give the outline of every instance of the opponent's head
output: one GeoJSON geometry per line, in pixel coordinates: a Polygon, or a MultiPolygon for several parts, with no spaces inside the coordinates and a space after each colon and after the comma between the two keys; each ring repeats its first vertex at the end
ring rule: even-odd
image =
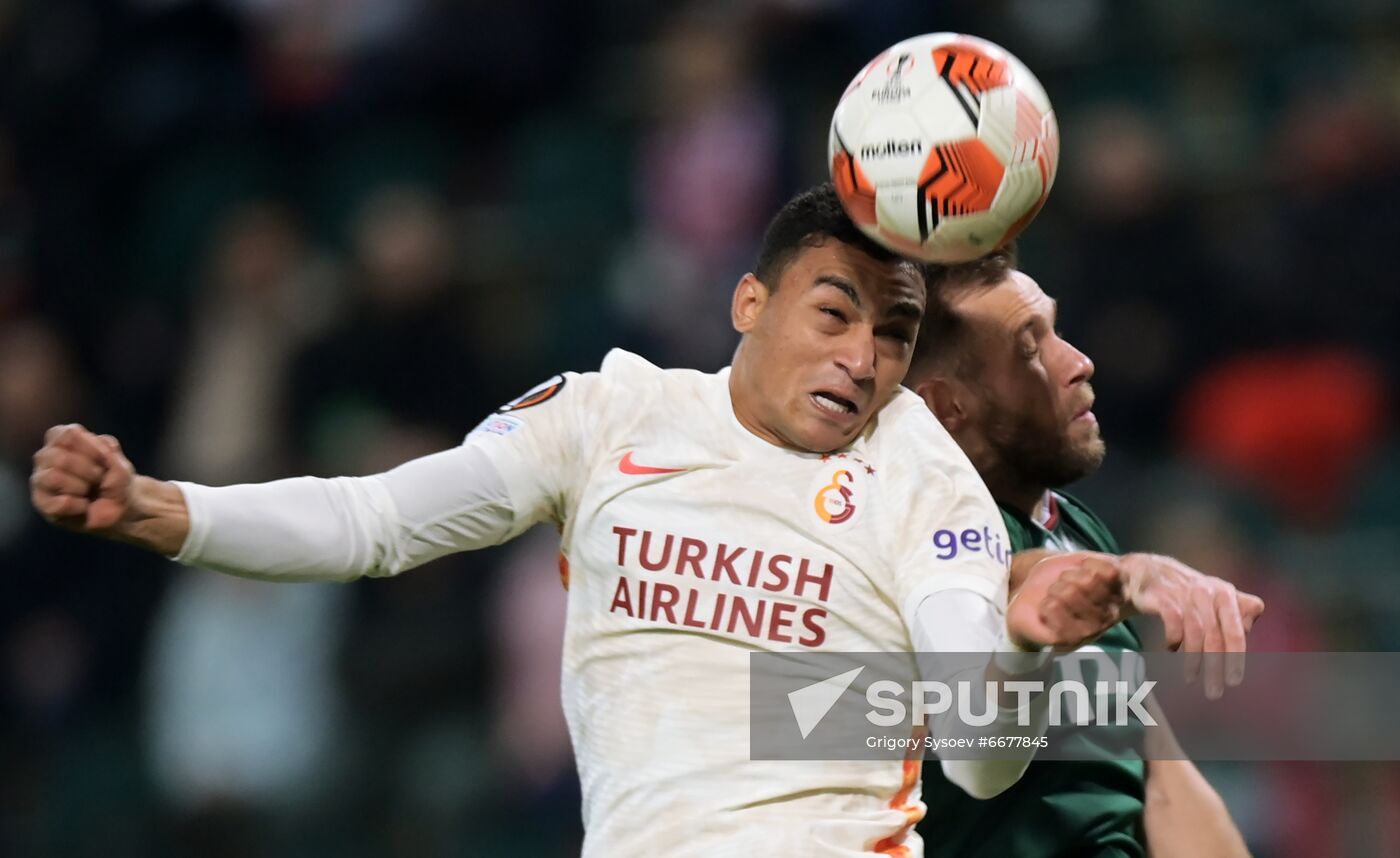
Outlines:
{"type": "Polygon", "coordinates": [[[743,338],[733,365],[730,385],[736,416],[747,428],[774,444],[815,452],[827,452],[848,445],[895,392],[909,365],[925,299],[921,269],[873,243],[848,219],[830,183],[804,192],[787,203],[768,226],[754,271],[740,279],[732,302],[732,322],[743,338]]]}
{"type": "Polygon", "coordinates": [[[1095,471],[1106,451],[1091,410],[1093,362],[1056,331],[1057,304],[1031,278],[1017,269],[1013,247],[966,264],[926,266],[929,308],[906,384],[920,394],[988,482],[994,494],[1007,491],[1038,497],[1045,489],[1065,485],[1095,471]]]}

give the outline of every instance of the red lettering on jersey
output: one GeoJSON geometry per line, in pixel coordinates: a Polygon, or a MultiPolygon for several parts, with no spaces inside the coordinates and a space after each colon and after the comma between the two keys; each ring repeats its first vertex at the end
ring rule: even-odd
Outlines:
{"type": "Polygon", "coordinates": [[[794,557],[784,554],[778,554],[771,557],[768,564],[768,570],[773,577],[773,580],[763,583],[763,589],[773,592],[783,592],[788,586],[790,577],[788,572],[782,567],[790,564],[794,557]]]}
{"type": "Polygon", "coordinates": [[[684,536],[681,540],[676,570],[677,574],[682,574],[687,565],[691,566],[696,577],[704,579],[704,573],[699,563],[705,556],[708,550],[707,544],[701,540],[684,536]]]}
{"type": "Polygon", "coordinates": [[[733,565],[735,560],[748,549],[741,547],[735,548],[732,553],[726,553],[727,544],[720,543],[714,558],[714,564],[712,569],[711,580],[718,581],[722,570],[735,585],[741,584],[738,574],[733,565]]]}
{"type": "Polygon", "coordinates": [[[655,583],[652,588],[653,596],[649,618],[653,621],[657,621],[659,612],[664,611],[668,622],[673,625],[676,623],[673,607],[679,600],[679,590],[673,585],[662,583],[655,583]]]}
{"type": "Polygon", "coordinates": [[[628,584],[628,580],[625,576],[621,576],[618,581],[618,585],[610,608],[610,612],[615,612],[621,606],[628,616],[634,616],[628,584]]]}
{"type": "Polygon", "coordinates": [[[714,612],[708,627],[712,630],[718,630],[724,613],[727,595],[723,593],[719,593],[716,597],[714,612]]]}
{"type": "Polygon", "coordinates": [[[660,560],[652,562],[648,560],[649,546],[653,533],[648,530],[643,530],[642,535],[639,560],[642,567],[649,571],[660,571],[669,563],[674,537],[670,534],[666,534],[660,560]]]}
{"type": "Polygon", "coordinates": [[[692,588],[688,592],[684,616],[681,624],[689,627],[702,629],[706,627],[705,623],[698,620],[695,616],[697,606],[699,602],[699,592],[692,588]]]}
{"type": "Polygon", "coordinates": [[[762,568],[762,564],[764,553],[762,550],[755,550],[748,577],[747,586],[751,588],[757,586],[758,575],[762,568]]]}
{"type": "Polygon", "coordinates": [[[802,614],[802,625],[810,632],[810,637],[805,635],[797,641],[801,645],[811,647],[820,646],[825,640],[826,634],[823,626],[816,621],[820,618],[825,618],[829,613],[823,608],[809,608],[802,614]]]}
{"type": "MultiPolygon", "coordinates": [[[[703,539],[620,525],[611,528],[617,539],[617,564],[623,568],[638,565],[647,572],[697,578],[730,587],[736,587],[827,603],[832,595],[835,567],[830,563],[820,563],[820,573],[814,572],[820,561],[784,553],[765,554],[763,550],[724,543],[712,544],[703,539]],[[743,554],[750,554],[747,576],[739,572],[738,565],[743,554]]],[[[783,643],[796,642],[805,647],[819,647],[828,637],[823,623],[829,611],[791,601],[775,601],[722,592],[709,592],[686,585],[623,575],[616,586],[608,611],[656,623],[742,635],[783,643]]]]}
{"type": "Polygon", "coordinates": [[[811,583],[819,586],[818,600],[824,602],[829,600],[830,588],[834,574],[834,567],[830,564],[825,564],[821,576],[809,575],[809,561],[804,558],[801,562],[794,586],[793,594],[798,597],[802,597],[805,584],[811,583]]]}
{"type": "Polygon", "coordinates": [[[797,607],[790,603],[775,603],[771,612],[768,636],[769,640],[782,643],[790,643],[792,639],[791,635],[786,633],[786,629],[791,628],[792,622],[789,616],[797,607]]]}
{"type": "Polygon", "coordinates": [[[619,536],[618,543],[618,558],[617,562],[619,566],[625,566],[625,556],[626,544],[628,537],[635,535],[638,531],[634,528],[627,528],[619,526],[613,526],[612,531],[619,536]]]}
{"type": "Polygon", "coordinates": [[[759,600],[756,612],[751,612],[748,606],[748,600],[737,596],[733,598],[732,607],[733,612],[730,618],[727,631],[734,634],[739,618],[742,614],[747,633],[752,637],[761,638],[764,614],[768,603],[764,600],[759,600]]]}

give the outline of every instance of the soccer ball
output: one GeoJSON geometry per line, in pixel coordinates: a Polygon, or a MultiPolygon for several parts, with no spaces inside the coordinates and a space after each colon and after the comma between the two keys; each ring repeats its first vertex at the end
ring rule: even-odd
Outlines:
{"type": "Polygon", "coordinates": [[[1052,107],[1040,83],[1018,59],[991,42],[957,33],[934,33],[896,43],[865,66],[846,89],[833,116],[829,138],[831,177],[849,217],[871,238],[898,254],[929,262],[961,262],[982,256],[1010,241],[1032,220],[1046,199],[1056,173],[1059,147],[1058,131],[1052,107]]]}

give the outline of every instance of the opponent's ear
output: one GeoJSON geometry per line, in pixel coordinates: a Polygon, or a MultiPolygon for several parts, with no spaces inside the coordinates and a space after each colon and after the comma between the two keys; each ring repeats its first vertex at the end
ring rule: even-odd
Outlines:
{"type": "Polygon", "coordinates": [[[965,426],[970,416],[966,400],[966,389],[954,379],[935,375],[927,378],[913,388],[948,431],[953,434],[965,426]]]}
{"type": "Polygon", "coordinates": [[[770,296],[769,288],[753,274],[748,272],[738,283],[733,296],[731,308],[731,321],[735,330],[742,334],[748,334],[754,327],[770,296]]]}

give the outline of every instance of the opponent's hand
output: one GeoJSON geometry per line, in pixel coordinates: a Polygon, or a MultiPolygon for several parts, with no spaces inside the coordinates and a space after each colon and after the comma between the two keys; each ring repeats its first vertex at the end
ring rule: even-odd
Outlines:
{"type": "Polygon", "coordinates": [[[1186,654],[1184,671],[1189,682],[1203,675],[1207,698],[1215,699],[1221,696],[1226,686],[1237,686],[1243,679],[1247,634],[1264,609],[1264,602],[1257,596],[1239,591],[1229,582],[1202,573],[1170,557],[1146,554],[1132,554],[1122,557],[1122,567],[1127,576],[1127,590],[1133,612],[1157,615],[1163,622],[1167,648],[1186,654]]]}
{"type": "Polygon", "coordinates": [[[136,473],[113,436],[95,434],[78,424],[51,427],[46,433],[44,446],[33,455],[34,465],[30,480],[31,500],[37,511],[52,523],[78,532],[103,533],[113,530],[132,514],[136,473]]]}
{"type": "Polygon", "coordinates": [[[1070,651],[1095,638],[1122,619],[1129,605],[1124,585],[1124,574],[1115,557],[1088,552],[1051,554],[1034,564],[1009,602],[1006,618],[1008,633],[1013,643],[1026,647],[1050,647],[1058,651],[1070,651]]]}

